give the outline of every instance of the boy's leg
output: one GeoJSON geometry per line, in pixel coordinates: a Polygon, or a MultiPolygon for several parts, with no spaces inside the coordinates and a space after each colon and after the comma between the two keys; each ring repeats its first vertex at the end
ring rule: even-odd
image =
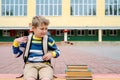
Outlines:
{"type": "Polygon", "coordinates": [[[44,79],[40,79],[43,80],[52,80],[48,78],[42,78],[44,79]]]}
{"type": "Polygon", "coordinates": [[[45,66],[39,70],[39,79],[42,80],[52,80],[53,78],[53,68],[51,66],[47,65],[45,66]]]}
{"type": "Polygon", "coordinates": [[[37,80],[34,78],[26,78],[28,79],[24,79],[27,80],[37,80]]]}
{"type": "Polygon", "coordinates": [[[36,80],[38,75],[38,70],[35,68],[34,64],[33,64],[29,63],[31,64],[26,64],[24,70],[24,80],[36,80]]]}

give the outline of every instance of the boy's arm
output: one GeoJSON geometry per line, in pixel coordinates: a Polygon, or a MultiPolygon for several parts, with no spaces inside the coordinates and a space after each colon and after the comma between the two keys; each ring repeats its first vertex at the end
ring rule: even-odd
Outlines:
{"type": "MultiPolygon", "coordinates": [[[[16,38],[13,43],[12,50],[13,48],[13,52],[15,55],[15,57],[18,57],[22,55],[25,49],[26,45],[25,41],[23,39],[25,38],[21,37],[20,38],[16,38]]],[[[26,40],[27,40],[27,39],[26,38],[26,40]]]]}
{"type": "Polygon", "coordinates": [[[55,45],[55,41],[50,37],[48,39],[48,52],[49,50],[54,58],[55,58],[59,57],[60,53],[60,52],[56,44],[55,45]]]}

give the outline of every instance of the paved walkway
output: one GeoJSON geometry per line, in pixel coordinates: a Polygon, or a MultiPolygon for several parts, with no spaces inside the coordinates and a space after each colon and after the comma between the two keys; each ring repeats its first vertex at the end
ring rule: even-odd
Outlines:
{"type": "MultiPolygon", "coordinates": [[[[52,64],[54,68],[54,73],[57,74],[65,74],[66,65],[73,64],[77,65],[84,64],[88,65],[91,69],[94,77],[94,80],[120,80],[120,50],[120,46],[107,46],[103,45],[99,46],[98,45],[90,46],[77,46],[71,45],[63,46],[59,45],[60,51],[61,51],[61,55],[60,57],[56,59],[52,59],[52,64]],[[103,79],[106,77],[108,79],[103,79]]],[[[21,74],[23,70],[23,62],[22,57],[16,59],[12,53],[12,49],[11,44],[6,45],[2,44],[0,44],[0,74],[0,80],[3,78],[1,76],[10,77],[9,75],[15,74],[13,75],[14,77],[16,73],[17,74],[21,74]],[[2,74],[8,74],[3,76],[2,74]]],[[[14,80],[13,78],[12,80],[14,80]]]]}
{"type": "MultiPolygon", "coordinates": [[[[111,74],[94,74],[92,75],[93,79],[94,80],[120,80],[120,75],[113,74],[109,75],[111,74]]],[[[0,80],[23,80],[23,78],[17,78],[15,77],[20,75],[18,74],[0,74],[0,80]]],[[[56,76],[59,78],[54,78],[54,80],[65,80],[65,74],[57,74],[56,76]]]]}

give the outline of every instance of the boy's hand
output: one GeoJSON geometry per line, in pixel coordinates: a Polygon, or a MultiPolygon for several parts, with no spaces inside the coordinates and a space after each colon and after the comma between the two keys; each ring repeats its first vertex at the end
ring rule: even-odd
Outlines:
{"type": "Polygon", "coordinates": [[[49,52],[43,56],[43,60],[47,61],[48,60],[49,60],[53,57],[51,53],[49,52]]]}
{"type": "Polygon", "coordinates": [[[28,38],[27,36],[23,36],[25,37],[16,38],[15,41],[19,42],[19,43],[23,42],[27,42],[28,38]]]}

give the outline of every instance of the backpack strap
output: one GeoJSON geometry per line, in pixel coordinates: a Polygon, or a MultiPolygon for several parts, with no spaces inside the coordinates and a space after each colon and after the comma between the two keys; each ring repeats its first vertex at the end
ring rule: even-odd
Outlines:
{"type": "MultiPolygon", "coordinates": [[[[43,46],[43,53],[46,54],[47,54],[48,50],[48,36],[46,34],[43,38],[42,44],[43,46]]],[[[51,60],[49,60],[48,61],[51,65],[51,60]]]]}
{"type": "Polygon", "coordinates": [[[43,53],[46,54],[47,54],[48,50],[48,36],[46,34],[43,38],[43,42],[42,40],[43,46],[43,53]]]}
{"type": "Polygon", "coordinates": [[[27,42],[25,51],[23,57],[25,63],[26,63],[29,53],[29,52],[31,41],[33,34],[34,33],[30,33],[28,37],[28,41],[27,42]]]}

